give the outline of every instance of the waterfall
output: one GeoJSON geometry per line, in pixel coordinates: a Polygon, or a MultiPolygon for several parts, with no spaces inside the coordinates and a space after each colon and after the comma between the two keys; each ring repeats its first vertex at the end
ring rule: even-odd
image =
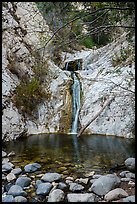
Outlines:
{"type": "Polygon", "coordinates": [[[75,73],[76,72],[72,72],[72,75],[73,83],[71,87],[72,93],[72,124],[71,133],[76,134],[77,134],[78,126],[78,119],[80,108],[80,82],[78,78],[75,73]]]}
{"type": "Polygon", "coordinates": [[[81,88],[80,86],[80,82],[77,76],[75,71],[80,70],[81,70],[81,59],[78,59],[78,60],[66,62],[64,69],[64,70],[69,71],[71,72],[71,76],[73,80],[73,83],[71,87],[72,97],[72,120],[71,133],[73,134],[77,134],[78,130],[78,121],[80,120],[78,120],[80,108],[80,92],[81,88]]]}

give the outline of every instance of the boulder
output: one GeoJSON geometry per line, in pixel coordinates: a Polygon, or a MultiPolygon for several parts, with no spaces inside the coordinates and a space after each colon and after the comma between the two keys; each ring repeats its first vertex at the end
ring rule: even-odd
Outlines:
{"type": "Polygon", "coordinates": [[[124,163],[125,163],[126,166],[129,171],[133,171],[134,173],[135,169],[135,158],[130,158],[126,159],[124,163]]]}
{"type": "Polygon", "coordinates": [[[102,196],[109,192],[111,190],[119,186],[120,182],[119,176],[118,178],[116,175],[111,174],[107,174],[107,175],[102,176],[99,178],[92,184],[91,189],[94,193],[100,196],[102,196]]]}

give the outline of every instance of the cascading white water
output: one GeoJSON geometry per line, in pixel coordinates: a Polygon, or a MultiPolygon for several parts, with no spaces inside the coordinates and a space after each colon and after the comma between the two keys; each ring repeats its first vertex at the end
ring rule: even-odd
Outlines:
{"type": "Polygon", "coordinates": [[[76,72],[72,72],[73,84],[71,87],[72,91],[72,124],[71,133],[76,134],[77,134],[78,126],[78,119],[80,108],[80,82],[78,78],[75,73],[76,72]]]}

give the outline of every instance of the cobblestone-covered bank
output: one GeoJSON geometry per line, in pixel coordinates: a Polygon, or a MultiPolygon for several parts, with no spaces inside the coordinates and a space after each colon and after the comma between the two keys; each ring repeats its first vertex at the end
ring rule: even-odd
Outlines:
{"type": "Polygon", "coordinates": [[[80,178],[76,178],[69,175],[65,175],[54,172],[43,172],[40,164],[36,163],[28,164],[23,167],[16,166],[16,168],[12,162],[12,159],[15,153],[13,152],[7,153],[2,150],[2,202],[62,202],[60,201],[69,202],[110,202],[114,201],[121,202],[135,202],[135,158],[127,158],[124,163],[125,163],[125,169],[120,171],[116,171],[108,174],[100,175],[93,171],[87,175],[80,178]]]}

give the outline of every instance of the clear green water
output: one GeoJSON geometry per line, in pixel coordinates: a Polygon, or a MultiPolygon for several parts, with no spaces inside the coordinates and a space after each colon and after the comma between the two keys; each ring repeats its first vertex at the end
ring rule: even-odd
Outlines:
{"type": "Polygon", "coordinates": [[[15,150],[16,156],[12,157],[12,161],[16,167],[24,167],[27,163],[37,162],[42,165],[42,172],[57,172],[62,173],[65,175],[72,175],[81,176],[85,174],[94,170],[96,173],[100,173],[107,172],[109,168],[117,164],[121,164],[129,157],[135,157],[135,145],[133,139],[128,139],[112,136],[88,135],[83,135],[79,138],[76,137],[76,135],[58,134],[41,134],[37,135],[33,135],[27,138],[21,139],[13,142],[9,142],[4,145],[4,150],[8,153],[15,150]]]}

